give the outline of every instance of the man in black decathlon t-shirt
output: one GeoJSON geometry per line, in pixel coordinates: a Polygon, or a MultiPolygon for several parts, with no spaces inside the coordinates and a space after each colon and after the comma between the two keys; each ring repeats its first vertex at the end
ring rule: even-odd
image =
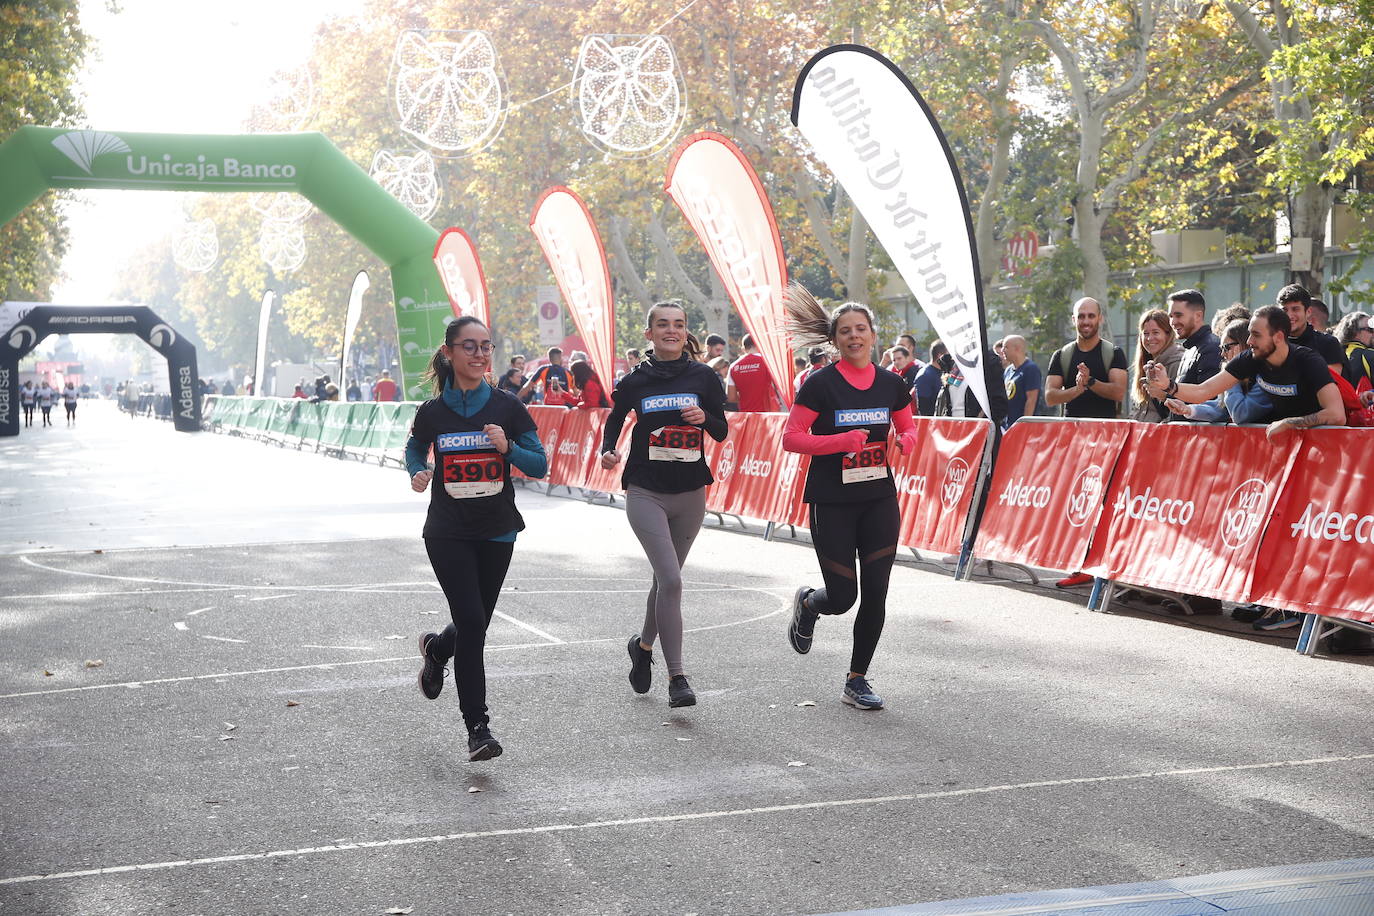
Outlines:
{"type": "Polygon", "coordinates": [[[1277,300],[1278,306],[1286,311],[1291,327],[1288,336],[1289,343],[1316,351],[1335,372],[1344,376],[1347,368],[1345,353],[1339,342],[1329,334],[1318,331],[1308,322],[1308,309],[1313,300],[1308,291],[1301,285],[1291,284],[1279,290],[1277,300]]]}
{"type": "Polygon", "coordinates": [[[1215,397],[1245,379],[1254,378],[1258,386],[1268,394],[1275,407],[1266,433],[1272,441],[1279,441],[1292,430],[1325,425],[1345,425],[1345,413],[1339,391],[1323,358],[1311,349],[1289,343],[1290,326],[1286,310],[1277,306],[1264,306],[1256,311],[1250,322],[1248,341],[1250,349],[1226,363],[1221,372],[1201,384],[1193,385],[1170,382],[1162,365],[1152,364],[1148,367],[1153,385],[1164,388],[1168,397],[1195,404],[1215,397]]]}
{"type": "Polygon", "coordinates": [[[1077,334],[1075,343],[1064,347],[1052,357],[1046,372],[1045,389],[1046,403],[1050,406],[1064,405],[1065,416],[1073,418],[1115,418],[1127,388],[1127,365],[1124,352],[1101,337],[1102,318],[1101,307],[1095,299],[1085,297],[1075,303],[1073,311],[1077,334]]]}

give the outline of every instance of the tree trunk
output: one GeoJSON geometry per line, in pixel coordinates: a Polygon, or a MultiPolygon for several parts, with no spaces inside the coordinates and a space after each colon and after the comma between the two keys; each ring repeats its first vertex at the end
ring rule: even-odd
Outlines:
{"type": "Polygon", "coordinates": [[[1324,268],[1326,240],[1326,222],[1334,201],[1335,189],[1318,185],[1309,185],[1290,196],[1288,208],[1291,238],[1307,238],[1311,240],[1311,268],[1304,271],[1291,270],[1291,281],[1302,285],[1316,298],[1321,298],[1324,281],[1324,268]]]}

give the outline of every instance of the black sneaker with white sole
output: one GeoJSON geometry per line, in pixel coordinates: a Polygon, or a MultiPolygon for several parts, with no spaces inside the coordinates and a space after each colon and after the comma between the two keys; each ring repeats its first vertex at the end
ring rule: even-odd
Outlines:
{"type": "Polygon", "coordinates": [[[503,751],[502,746],[492,734],[487,725],[481,725],[469,731],[468,745],[469,761],[484,761],[501,755],[503,751]]]}
{"type": "Polygon", "coordinates": [[[818,613],[807,608],[806,599],[815,590],[803,586],[795,592],[791,616],[788,627],[788,640],[793,649],[800,654],[808,654],[812,644],[818,613]]]}
{"type": "Polygon", "coordinates": [[[628,677],[633,690],[638,694],[645,694],[651,689],[653,656],[652,651],[641,648],[639,634],[635,634],[630,639],[627,646],[628,653],[631,661],[631,669],[628,677]]]}
{"type": "Polygon", "coordinates": [[[670,678],[668,693],[668,705],[673,708],[691,706],[696,705],[696,695],[684,675],[675,675],[670,678]]]}
{"type": "Polygon", "coordinates": [[[421,635],[419,639],[419,648],[422,659],[422,666],[418,678],[419,687],[424,695],[431,700],[437,698],[442,691],[446,662],[441,662],[431,657],[428,648],[431,641],[438,638],[438,634],[430,632],[421,635]]]}

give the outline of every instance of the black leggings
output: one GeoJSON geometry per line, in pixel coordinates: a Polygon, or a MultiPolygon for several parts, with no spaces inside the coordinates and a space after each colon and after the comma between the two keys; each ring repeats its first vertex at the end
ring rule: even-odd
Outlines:
{"type": "Polygon", "coordinates": [[[425,538],[426,550],[435,574],[449,604],[452,620],[430,645],[429,651],[434,659],[444,661],[453,657],[455,679],[462,715],[469,730],[488,723],[483,651],[486,631],[492,616],[513,554],[514,542],[480,541],[433,538],[425,538]]]}
{"type": "Polygon", "coordinates": [[[856,503],[810,504],[810,529],[825,587],[812,592],[808,599],[809,606],[820,614],[837,615],[846,613],[858,598],[859,604],[854,625],[850,670],[857,674],[866,674],[881,635],[885,620],[885,604],[891,570],[894,562],[900,523],[900,514],[895,496],[856,503]],[[856,557],[862,572],[861,583],[855,565],[856,557]]]}

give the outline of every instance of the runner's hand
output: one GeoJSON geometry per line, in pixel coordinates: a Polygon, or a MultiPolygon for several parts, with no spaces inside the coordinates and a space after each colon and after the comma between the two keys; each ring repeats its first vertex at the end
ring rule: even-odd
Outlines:
{"type": "Polygon", "coordinates": [[[483,431],[499,453],[505,455],[509,450],[510,444],[502,427],[495,424],[485,424],[483,431]]]}
{"type": "Polygon", "coordinates": [[[847,454],[851,454],[856,453],[864,449],[868,441],[868,434],[867,430],[858,429],[838,434],[843,444],[843,451],[847,454]]]}
{"type": "Polygon", "coordinates": [[[698,405],[685,407],[680,410],[681,416],[684,422],[690,425],[698,426],[704,424],[706,416],[703,408],[698,405]]]}
{"type": "Polygon", "coordinates": [[[433,476],[433,472],[429,470],[422,470],[413,475],[411,482],[412,489],[418,493],[423,493],[428,486],[433,476]]]}
{"type": "Polygon", "coordinates": [[[917,435],[915,431],[911,430],[902,434],[897,437],[896,442],[899,452],[904,455],[913,452],[917,445],[917,435]]]}
{"type": "Polygon", "coordinates": [[[610,470],[617,466],[621,459],[617,450],[609,450],[601,454],[601,466],[603,470],[610,470]]]}

